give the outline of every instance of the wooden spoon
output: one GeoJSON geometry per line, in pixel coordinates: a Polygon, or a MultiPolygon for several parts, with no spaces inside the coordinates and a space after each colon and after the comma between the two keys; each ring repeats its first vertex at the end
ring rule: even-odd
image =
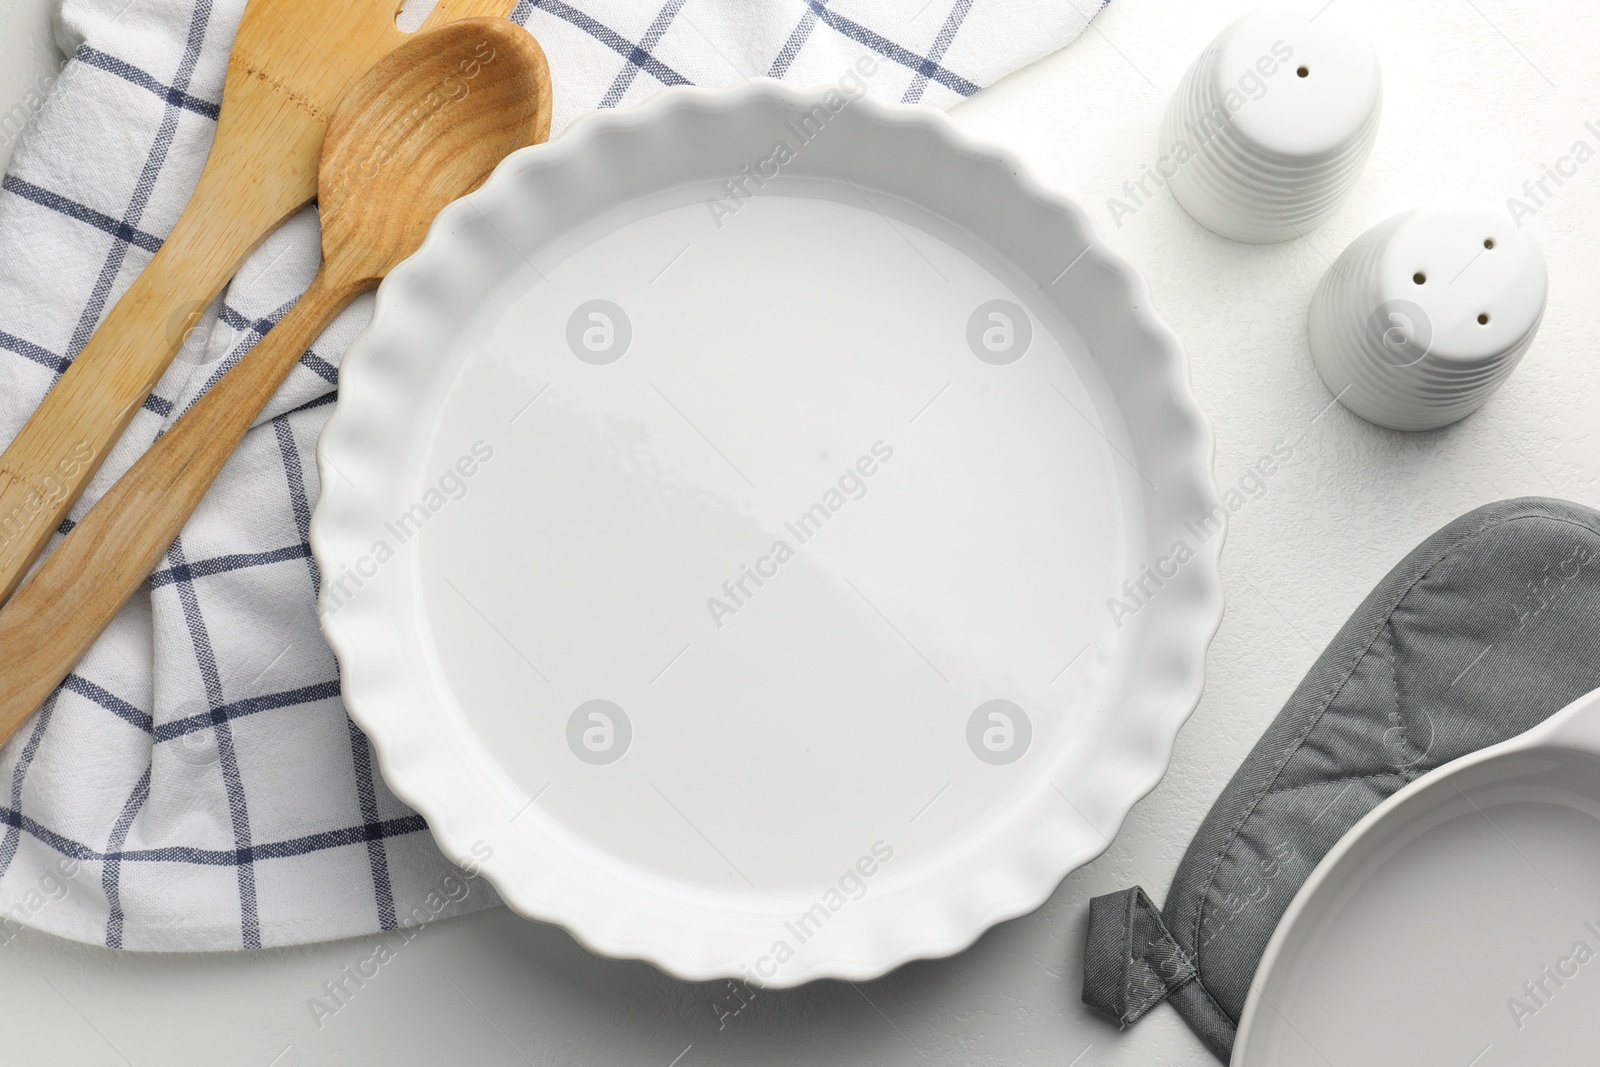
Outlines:
{"type": "MultiPolygon", "coordinates": [[[[333,110],[350,87],[379,59],[410,38],[394,24],[402,0],[249,0],[233,44],[214,141],[195,193],[156,255],[114,307],[0,458],[0,605],[9,597],[171,362],[192,327],[262,240],[317,193],[317,156],[333,110]]],[[[456,18],[505,14],[513,0],[440,0],[422,27],[423,32],[456,18]]]]}
{"type": "Polygon", "coordinates": [[[331,120],[321,154],[317,195],[323,219],[321,270],[294,308],[159,439],[89,512],[0,612],[0,742],[7,738],[63,678],[158,563],[253,421],[301,356],[337,314],[419,247],[435,215],[451,201],[476,188],[508,153],[549,136],[551,91],[545,56],[531,35],[508,20],[485,18],[459,21],[415,37],[379,61],[352,89],[331,120]]]}

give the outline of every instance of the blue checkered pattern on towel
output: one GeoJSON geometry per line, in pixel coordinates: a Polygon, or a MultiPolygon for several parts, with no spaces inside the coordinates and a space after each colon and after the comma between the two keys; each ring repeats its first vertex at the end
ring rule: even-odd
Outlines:
{"type": "MultiPolygon", "coordinates": [[[[350,309],[306,352],[149,583],[0,755],[0,932],[19,922],[82,941],[141,950],[210,950],[304,943],[414,924],[440,915],[433,891],[450,869],[418,817],[385,788],[368,741],[343,712],[335,661],[321,638],[313,610],[320,577],[308,547],[308,521],[319,490],[313,449],[334,397],[341,355],[370,317],[370,297],[350,309]],[[66,895],[53,891],[64,859],[76,860],[66,895]]],[[[30,111],[0,196],[0,440],[8,442],[161,243],[193,189],[213,135],[229,46],[245,0],[63,0],[55,31],[67,61],[52,86],[0,115],[0,135],[9,140],[30,111]]],[[[871,90],[890,99],[948,106],[1079,35],[1102,0],[520,0],[512,14],[542,41],[554,71],[556,131],[589,108],[632,105],[665,85],[722,85],[752,74],[831,83],[865,53],[881,58],[871,90]]],[[[283,316],[313,276],[319,260],[317,215],[307,208],[267,241],[208,313],[199,337],[164,376],[72,515],[75,519],[179,415],[283,316]]],[[[483,887],[442,914],[495,903],[483,887]]]]}

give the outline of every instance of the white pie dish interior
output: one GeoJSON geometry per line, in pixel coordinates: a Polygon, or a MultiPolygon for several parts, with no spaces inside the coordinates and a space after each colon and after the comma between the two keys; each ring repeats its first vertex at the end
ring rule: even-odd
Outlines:
{"type": "Polygon", "coordinates": [[[1200,698],[1205,651],[1220,620],[1222,519],[1211,477],[1212,436],[1189,391],[1183,350],[1153,315],[1143,279],[1099,242],[1085,212],[931,109],[883,104],[840,86],[809,91],[763,80],[726,90],[670,89],[635,109],[591,115],[550,144],[513,154],[480,190],[442,212],[422,249],[382,284],[372,325],[344,359],[338,404],[318,450],[323,489],[311,537],[325,579],[320,610],[351,714],[373,740],[388,784],[423,815],[446,855],[478,864],[514,910],[565,927],[597,954],[645,959],[686,980],[736,977],[767,986],[876,977],[908,960],[956,953],[995,923],[1039,907],[1066,874],[1096,856],[1165,770],[1175,734],[1200,698]]]}

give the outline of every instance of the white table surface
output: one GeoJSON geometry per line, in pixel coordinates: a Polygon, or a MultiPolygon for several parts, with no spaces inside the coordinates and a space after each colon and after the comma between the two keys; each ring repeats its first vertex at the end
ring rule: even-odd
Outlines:
{"type": "MultiPolygon", "coordinates": [[[[1233,486],[1276,441],[1299,439],[1294,456],[1235,517],[1224,557],[1228,612],[1210,655],[1206,696],[1178,741],[1170,771],[1100,860],[1070,875],[1040,911],[994,929],[962,956],[914,964],[861,988],[830,982],[760,995],[718,1029],[719,986],[680,984],[643,964],[596,959],[560,931],[497,910],[428,927],[319,1029],[306,1002],[372,948],[373,938],[250,954],[170,956],[119,954],[28,932],[0,947],[0,1062],[98,1065],[454,1063],[682,1067],[722,1064],[1202,1065],[1213,1061],[1166,1006],[1123,1034],[1078,1003],[1088,898],[1139,882],[1161,900],[1186,844],[1217,793],[1321,649],[1368,590],[1421,538],[1474,505],[1530,493],[1599,504],[1600,438],[1590,329],[1600,315],[1600,158],[1583,166],[1530,221],[1551,265],[1550,307],[1539,339],[1519,371],[1480,413],[1447,430],[1411,436],[1379,429],[1334,406],[1308,358],[1303,319],[1314,284],[1349,240],[1391,214],[1448,193],[1505,201],[1583,138],[1600,149],[1600,63],[1600,9],[1572,0],[1333,0],[1328,15],[1371,28],[1384,59],[1386,110],[1374,157],[1354,196],[1332,221],[1306,239],[1264,248],[1232,244],[1201,229],[1162,191],[1116,228],[1105,202],[1155,160],[1156,131],[1169,95],[1192,58],[1227,21],[1252,6],[1242,0],[1115,0],[1080,41],[956,109],[960,124],[1025,156],[1043,177],[1089,205],[1108,241],[1148,274],[1159,313],[1187,343],[1195,389],[1216,430],[1218,485],[1233,486]]],[[[47,0],[0,0],[0,113],[51,67],[47,0]]]]}

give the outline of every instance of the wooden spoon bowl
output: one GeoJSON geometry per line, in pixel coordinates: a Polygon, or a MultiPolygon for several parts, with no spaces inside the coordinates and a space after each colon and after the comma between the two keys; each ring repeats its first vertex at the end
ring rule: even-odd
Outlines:
{"type": "Polygon", "coordinates": [[[449,203],[480,185],[504,157],[519,148],[548,139],[551,116],[550,78],[544,56],[533,36],[504,19],[464,19],[423,36],[393,53],[354,89],[330,123],[319,166],[317,189],[327,283],[369,290],[420,246],[435,216],[449,203]]]}

